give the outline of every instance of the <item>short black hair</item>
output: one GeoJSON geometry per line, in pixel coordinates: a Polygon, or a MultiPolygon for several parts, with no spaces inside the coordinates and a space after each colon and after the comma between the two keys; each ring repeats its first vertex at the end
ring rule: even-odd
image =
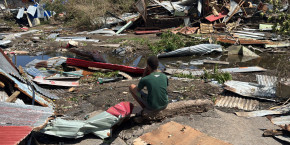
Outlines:
{"type": "Polygon", "coordinates": [[[155,56],[150,56],[147,60],[147,64],[152,68],[150,69],[156,70],[158,68],[159,62],[157,57],[155,56]]]}

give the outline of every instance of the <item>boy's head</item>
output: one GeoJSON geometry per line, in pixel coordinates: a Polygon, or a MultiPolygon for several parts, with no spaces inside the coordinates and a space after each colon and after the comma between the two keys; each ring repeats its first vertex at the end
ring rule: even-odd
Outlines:
{"type": "Polygon", "coordinates": [[[152,70],[156,70],[159,64],[158,58],[155,56],[150,56],[147,60],[147,65],[150,66],[150,67],[152,70]]]}

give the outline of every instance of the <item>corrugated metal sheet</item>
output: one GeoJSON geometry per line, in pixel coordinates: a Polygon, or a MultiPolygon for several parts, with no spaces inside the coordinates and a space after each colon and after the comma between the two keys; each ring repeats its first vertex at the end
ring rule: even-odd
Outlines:
{"type": "Polygon", "coordinates": [[[0,126],[0,145],[14,145],[18,144],[30,134],[32,130],[32,128],[28,126],[0,126]]]}
{"type": "Polygon", "coordinates": [[[274,76],[260,75],[256,75],[256,79],[258,83],[258,84],[268,87],[275,87],[276,85],[277,79],[278,78],[274,76]]]}
{"type": "Polygon", "coordinates": [[[216,106],[221,107],[236,108],[244,110],[257,110],[259,106],[259,101],[250,99],[246,99],[238,97],[224,96],[222,96],[222,98],[216,101],[215,107],[216,106]]]}
{"type": "Polygon", "coordinates": [[[290,124],[290,115],[286,116],[284,116],[276,117],[271,119],[271,122],[276,125],[286,125],[290,124]]]}
{"type": "Polygon", "coordinates": [[[274,115],[285,114],[290,112],[290,103],[288,104],[272,110],[263,110],[248,112],[235,112],[235,114],[239,116],[250,117],[256,117],[270,115],[274,115]]]}
{"type": "MultiPolygon", "coordinates": [[[[230,68],[220,69],[220,71],[224,72],[235,73],[252,72],[266,71],[266,69],[256,66],[251,66],[253,67],[246,67],[230,68]]],[[[181,74],[179,73],[186,74],[199,75],[203,75],[204,73],[204,71],[200,69],[166,69],[165,72],[169,74],[181,74]]]]}
{"type": "Polygon", "coordinates": [[[262,99],[276,101],[274,100],[275,94],[276,93],[272,93],[276,90],[273,90],[273,87],[265,87],[258,84],[246,82],[234,81],[228,81],[224,83],[225,87],[225,89],[231,91],[240,95],[250,97],[262,99]]]}
{"type": "Polygon", "coordinates": [[[0,102],[5,102],[5,100],[9,97],[5,91],[3,90],[5,89],[0,88],[0,102]]]}
{"type": "Polygon", "coordinates": [[[200,55],[207,54],[213,52],[222,52],[222,50],[221,45],[213,44],[201,44],[199,45],[198,45],[182,48],[166,53],[165,53],[158,55],[159,58],[168,57],[184,56],[195,55],[200,55]]]}
{"type": "Polygon", "coordinates": [[[39,71],[39,70],[34,67],[28,67],[30,68],[25,68],[25,71],[30,75],[34,77],[39,76],[45,77],[46,76],[39,71]]]}
{"type": "Polygon", "coordinates": [[[0,65],[0,69],[1,69],[7,73],[11,75],[16,77],[23,82],[25,82],[25,81],[20,74],[14,65],[11,61],[6,54],[5,55],[2,49],[0,49],[0,61],[1,61],[0,65]]]}
{"type": "MultiPolygon", "coordinates": [[[[16,79],[5,72],[1,69],[0,70],[0,74],[1,74],[6,77],[8,78],[16,84],[16,88],[18,88],[21,92],[25,94],[31,98],[33,98],[33,94],[32,90],[28,85],[21,82],[16,79]]],[[[46,106],[53,107],[53,103],[47,101],[36,93],[35,94],[35,101],[42,105],[46,106]]]]}
{"type": "Polygon", "coordinates": [[[46,107],[37,106],[29,105],[22,105],[13,103],[1,102],[0,103],[0,126],[25,126],[38,127],[44,124],[47,119],[52,115],[53,115],[54,110],[52,108],[46,107]]]}
{"type": "Polygon", "coordinates": [[[258,66],[253,66],[249,67],[244,67],[230,68],[221,69],[222,72],[236,73],[251,72],[256,72],[265,71],[267,70],[263,68],[258,66]]]}
{"type": "Polygon", "coordinates": [[[99,114],[98,114],[87,120],[81,121],[83,120],[66,120],[59,118],[57,118],[48,123],[46,127],[40,131],[43,132],[43,133],[60,137],[71,138],[78,138],[82,137],[86,134],[91,133],[98,136],[103,139],[109,137],[111,134],[111,127],[113,126],[120,121],[122,121],[117,117],[105,111],[99,114]]]}
{"type": "Polygon", "coordinates": [[[36,91],[45,96],[51,99],[58,99],[60,98],[56,95],[52,93],[47,89],[42,88],[38,86],[38,85],[33,82],[32,83],[32,84],[36,90],[36,91]]]}

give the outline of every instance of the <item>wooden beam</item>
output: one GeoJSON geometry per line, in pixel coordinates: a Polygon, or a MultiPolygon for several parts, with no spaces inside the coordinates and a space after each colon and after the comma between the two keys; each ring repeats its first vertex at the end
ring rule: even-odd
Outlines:
{"type": "Polygon", "coordinates": [[[20,93],[20,91],[15,91],[7,100],[6,98],[6,102],[15,102],[17,97],[20,93]]]}
{"type": "Polygon", "coordinates": [[[0,87],[3,88],[5,87],[5,84],[4,83],[0,81],[0,87]]]}

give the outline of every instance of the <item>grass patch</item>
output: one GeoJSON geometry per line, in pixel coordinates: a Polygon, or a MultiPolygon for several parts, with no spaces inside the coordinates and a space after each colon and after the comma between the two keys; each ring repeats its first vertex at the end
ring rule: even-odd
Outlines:
{"type": "Polygon", "coordinates": [[[148,42],[148,45],[151,51],[155,54],[157,54],[165,51],[166,52],[173,51],[180,48],[185,47],[196,45],[207,41],[208,40],[203,40],[191,38],[189,38],[185,36],[178,34],[174,34],[169,31],[167,31],[161,35],[161,40],[157,42],[150,44],[148,42]]]}
{"type": "Polygon", "coordinates": [[[230,73],[226,72],[222,72],[218,70],[218,66],[216,65],[214,68],[213,72],[209,72],[208,70],[204,69],[204,74],[200,77],[203,79],[213,79],[217,81],[218,81],[218,83],[222,84],[227,81],[230,80],[232,80],[232,75],[230,73]]]}

